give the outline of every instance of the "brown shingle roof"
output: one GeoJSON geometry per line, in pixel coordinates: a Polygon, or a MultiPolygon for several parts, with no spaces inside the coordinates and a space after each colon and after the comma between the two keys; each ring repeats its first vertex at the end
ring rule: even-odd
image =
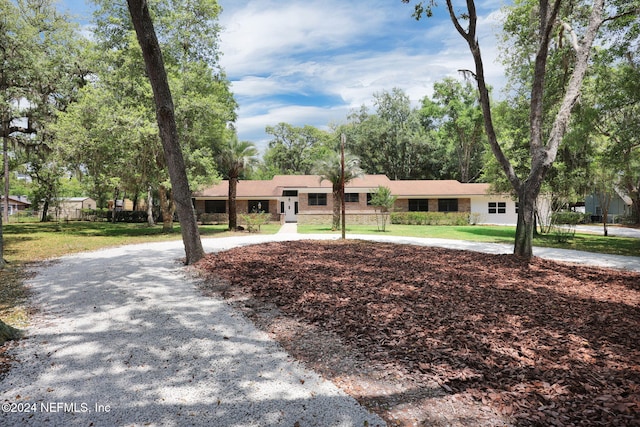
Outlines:
{"type": "MultiPolygon", "coordinates": [[[[405,180],[393,181],[384,175],[365,175],[351,181],[347,185],[347,189],[374,189],[380,186],[385,186],[390,188],[393,195],[400,197],[458,196],[481,195],[489,193],[489,184],[467,183],[461,183],[455,180],[405,180]]],[[[239,180],[236,197],[243,198],[276,197],[281,196],[284,189],[326,189],[331,188],[331,183],[325,180],[321,182],[318,175],[277,175],[271,180],[239,180]]],[[[193,197],[228,197],[228,181],[226,180],[199,192],[195,192],[193,197]]]]}
{"type": "Polygon", "coordinates": [[[400,197],[435,196],[459,196],[482,195],[487,194],[490,188],[490,184],[480,183],[461,183],[456,180],[402,180],[398,181],[391,181],[389,187],[393,195],[400,197]]]}

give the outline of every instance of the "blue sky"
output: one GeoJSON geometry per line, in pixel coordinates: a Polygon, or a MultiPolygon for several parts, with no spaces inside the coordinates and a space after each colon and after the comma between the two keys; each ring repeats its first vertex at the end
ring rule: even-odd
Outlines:
{"type": "MultiPolygon", "coordinates": [[[[345,122],[348,113],[364,104],[371,107],[374,94],[397,87],[405,91],[416,105],[424,96],[432,94],[433,83],[448,76],[460,78],[459,69],[473,69],[472,59],[464,41],[455,31],[443,6],[438,7],[433,18],[417,22],[412,17],[412,6],[395,0],[218,0],[224,11],[219,20],[224,29],[221,35],[222,64],[232,85],[232,90],[239,105],[237,127],[240,139],[253,141],[263,150],[270,138],[264,131],[266,126],[285,122],[298,126],[307,124],[325,128],[331,123],[345,122]]],[[[499,91],[504,81],[502,66],[497,61],[498,54],[496,36],[499,26],[501,0],[479,0],[478,4],[480,41],[483,52],[488,83],[499,91]]],[[[62,1],[74,14],[88,14],[84,1],[62,1]]]]}

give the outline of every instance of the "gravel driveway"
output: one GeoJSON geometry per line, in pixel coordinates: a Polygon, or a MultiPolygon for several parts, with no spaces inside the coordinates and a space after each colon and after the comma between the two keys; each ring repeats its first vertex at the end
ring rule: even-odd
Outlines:
{"type": "MultiPolygon", "coordinates": [[[[202,296],[177,259],[184,254],[181,242],[131,246],[66,257],[42,267],[30,282],[35,293],[33,302],[40,310],[33,320],[29,335],[14,351],[18,362],[0,384],[3,409],[0,425],[95,426],[143,425],[148,426],[347,426],[384,425],[383,421],[358,405],[356,401],[296,362],[263,333],[259,331],[223,301],[202,296]]],[[[233,241],[225,240],[227,245],[236,245],[233,241]]]]}

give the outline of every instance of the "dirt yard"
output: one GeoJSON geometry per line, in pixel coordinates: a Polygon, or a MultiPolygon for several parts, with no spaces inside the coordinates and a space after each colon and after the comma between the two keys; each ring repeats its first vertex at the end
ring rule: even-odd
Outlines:
{"type": "Polygon", "coordinates": [[[291,354],[335,383],[392,425],[439,426],[640,426],[640,274],[570,265],[535,259],[528,265],[509,255],[492,255],[436,248],[354,241],[341,242],[305,241],[254,245],[208,256],[197,267],[206,274],[203,286],[204,292],[224,295],[283,345],[291,354]]]}

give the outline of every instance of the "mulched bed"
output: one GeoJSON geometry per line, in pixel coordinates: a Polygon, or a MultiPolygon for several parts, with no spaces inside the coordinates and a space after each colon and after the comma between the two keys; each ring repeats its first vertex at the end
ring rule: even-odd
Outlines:
{"type": "MultiPolygon", "coordinates": [[[[510,255],[493,255],[437,248],[356,241],[298,241],[249,246],[207,256],[197,267],[209,273],[209,287],[224,282],[226,294],[239,289],[266,306],[274,303],[281,315],[312,328],[320,334],[333,334],[356,358],[359,365],[375,367],[368,373],[360,367],[358,374],[381,377],[381,369],[415,387],[403,394],[423,406],[428,399],[418,391],[429,383],[441,386],[433,395],[472,401],[499,414],[506,423],[521,426],[640,426],[640,274],[559,263],[534,258],[529,264],[510,255]]],[[[349,373],[324,364],[324,372],[346,390],[393,425],[431,425],[425,416],[398,417],[394,410],[404,403],[401,398],[387,399],[385,405],[376,404],[380,397],[346,384],[349,373]]],[[[320,355],[297,348],[295,353],[311,364],[320,355]]],[[[473,419],[462,417],[461,425],[475,425],[473,419]]],[[[315,353],[330,352],[319,343],[315,353]]]]}

